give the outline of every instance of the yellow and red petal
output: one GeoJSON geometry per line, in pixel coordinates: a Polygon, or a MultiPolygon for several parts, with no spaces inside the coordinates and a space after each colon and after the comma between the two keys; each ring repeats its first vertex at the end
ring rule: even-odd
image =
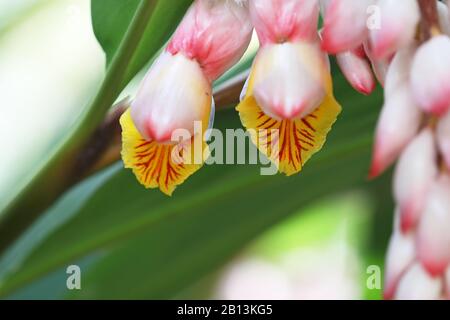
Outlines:
{"type": "Polygon", "coordinates": [[[207,144],[202,141],[193,141],[196,139],[202,139],[202,135],[197,135],[191,138],[191,140],[177,144],[161,144],[154,141],[147,141],[140,135],[133,122],[128,109],[121,117],[120,122],[122,129],[122,157],[125,167],[131,169],[140,183],[147,188],[158,188],[167,195],[171,195],[177,186],[181,184],[190,176],[195,172],[202,167],[204,160],[203,154],[207,154],[207,144]],[[195,150],[197,145],[201,145],[201,150],[195,150]],[[200,157],[195,155],[195,152],[201,152],[200,157]]]}
{"type": "Polygon", "coordinates": [[[311,157],[314,154],[320,150],[326,141],[326,137],[341,110],[340,106],[334,98],[332,94],[331,83],[331,79],[326,87],[328,93],[320,106],[313,112],[302,119],[288,120],[280,120],[274,119],[264,113],[258,104],[252,93],[252,79],[250,78],[248,89],[246,96],[236,108],[239,113],[243,125],[250,133],[253,143],[257,146],[259,150],[278,166],[279,171],[289,176],[301,171],[304,165],[311,157]]]}

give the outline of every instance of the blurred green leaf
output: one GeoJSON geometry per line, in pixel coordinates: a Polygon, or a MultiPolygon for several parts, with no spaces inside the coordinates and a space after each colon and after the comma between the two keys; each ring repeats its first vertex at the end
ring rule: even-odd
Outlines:
{"type": "MultiPolygon", "coordinates": [[[[144,31],[141,37],[133,55],[127,64],[127,68],[122,85],[125,86],[154,55],[169,38],[175,29],[177,24],[192,2],[192,0],[177,0],[175,5],[172,1],[162,0],[145,0],[141,2],[145,5],[153,7],[153,10],[147,21],[141,21],[143,30],[144,31]]],[[[120,46],[122,40],[126,34],[127,29],[136,13],[139,6],[139,0],[91,0],[91,7],[94,32],[101,45],[106,53],[108,65],[112,63],[114,57],[120,46]]]]}
{"type": "MultiPolygon", "coordinates": [[[[278,176],[260,176],[258,166],[205,166],[176,191],[172,198],[167,198],[156,190],[146,190],[138,184],[130,171],[122,169],[120,164],[113,167],[101,185],[86,191],[83,203],[75,208],[67,198],[58,203],[58,209],[50,213],[55,216],[70,211],[70,218],[58,228],[49,228],[46,238],[31,244],[30,254],[17,261],[10,257],[1,261],[2,265],[14,264],[16,269],[0,278],[0,295],[5,296],[81,259],[94,253],[101,252],[103,257],[83,271],[83,290],[70,294],[72,298],[170,298],[219,267],[257,235],[319,197],[359,186],[364,183],[369,160],[372,134],[381,100],[380,90],[368,98],[353,93],[340,75],[335,77],[335,91],[344,109],[323,150],[312,159],[300,174],[293,177],[278,176]]],[[[216,122],[220,129],[241,127],[235,110],[230,109],[218,114],[216,122]]],[[[82,190],[96,181],[94,176],[78,187],[82,190]]]]}
{"type": "MultiPolygon", "coordinates": [[[[12,197],[12,201],[3,205],[4,209],[0,213],[0,252],[4,251],[8,245],[54,201],[65,189],[69,185],[78,179],[78,175],[73,170],[79,152],[96,128],[128,82],[153,56],[169,37],[192,0],[178,0],[176,7],[171,1],[159,0],[141,0],[130,22],[129,18],[132,8],[124,11],[129,13],[123,17],[117,13],[123,2],[109,0],[109,7],[104,6],[106,1],[97,1],[93,1],[94,14],[99,14],[97,9],[99,4],[116,14],[111,17],[119,19],[117,23],[121,25],[120,30],[125,29],[124,25],[128,23],[125,34],[118,33],[114,23],[103,16],[99,16],[105,23],[102,28],[100,22],[95,22],[96,30],[101,30],[100,39],[108,38],[111,43],[107,49],[107,54],[111,62],[108,67],[107,73],[102,85],[96,97],[84,111],[78,122],[63,135],[60,140],[48,154],[48,158],[44,160],[42,165],[34,172],[30,172],[30,177],[27,183],[12,197]]],[[[128,2],[128,6],[135,7],[134,2],[128,2]]]]}

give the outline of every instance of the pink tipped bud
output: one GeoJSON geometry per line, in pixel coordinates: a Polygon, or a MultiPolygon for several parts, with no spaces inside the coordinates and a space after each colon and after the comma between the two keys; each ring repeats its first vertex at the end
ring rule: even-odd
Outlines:
{"type": "Polygon", "coordinates": [[[415,263],[414,265],[410,267],[400,281],[398,287],[395,297],[399,300],[436,300],[441,297],[441,293],[443,286],[442,280],[439,278],[434,278],[429,275],[422,267],[419,263],[415,263]]]}
{"type": "Polygon", "coordinates": [[[438,124],[437,129],[437,137],[439,148],[448,169],[450,170],[450,112],[449,112],[443,117],[442,117],[438,124]]]}
{"type": "Polygon", "coordinates": [[[337,53],[352,50],[361,44],[366,39],[368,32],[367,22],[369,17],[369,7],[373,4],[373,0],[360,0],[356,1],[352,0],[331,0],[326,9],[324,21],[323,39],[322,44],[323,49],[330,53],[337,53]]]}
{"type": "Polygon", "coordinates": [[[385,276],[384,299],[391,299],[394,297],[398,282],[401,277],[414,260],[415,256],[415,246],[413,234],[404,235],[397,229],[391,237],[387,254],[385,270],[385,276]]]}
{"type": "Polygon", "coordinates": [[[394,181],[394,195],[400,209],[400,224],[402,232],[407,232],[416,226],[419,218],[423,211],[424,205],[428,192],[438,173],[437,162],[437,153],[433,137],[432,129],[426,128],[412,141],[404,151],[401,156],[395,172],[394,181]]]}
{"type": "MultiPolygon", "coordinates": [[[[442,2],[437,2],[437,5],[439,17],[439,23],[442,31],[446,34],[450,36],[450,13],[448,7],[442,2]]],[[[450,1],[449,4],[450,6],[450,1]]]]}
{"type": "Polygon", "coordinates": [[[377,4],[380,11],[381,23],[380,28],[372,28],[370,31],[370,37],[373,52],[376,58],[387,58],[399,49],[413,43],[416,29],[420,19],[420,13],[417,1],[415,0],[405,0],[401,1],[395,0],[379,0],[377,4]]]}
{"type": "Polygon", "coordinates": [[[354,88],[361,93],[367,95],[371,93],[375,88],[376,84],[372,71],[371,67],[368,61],[365,56],[361,57],[358,51],[346,51],[348,52],[341,53],[336,56],[339,66],[346,78],[352,86],[354,88]]]}
{"type": "Polygon", "coordinates": [[[249,3],[251,18],[258,35],[261,45],[272,44],[287,42],[296,42],[301,40],[306,41],[313,41],[317,39],[317,29],[319,13],[319,6],[317,1],[303,0],[251,0],[249,3]]]}
{"type": "Polygon", "coordinates": [[[251,38],[253,28],[249,16],[247,4],[236,1],[220,0],[215,1],[205,0],[196,0],[189,10],[175,33],[168,46],[167,50],[174,55],[180,52],[190,59],[197,60],[202,67],[206,76],[212,81],[216,79],[224,72],[239,60],[247,48],[251,38]]]}
{"type": "Polygon", "coordinates": [[[445,35],[441,35],[432,38],[419,48],[413,60],[411,75],[411,83],[416,102],[426,111],[441,117],[450,109],[450,38],[445,35]]]}
{"type": "Polygon", "coordinates": [[[397,52],[389,66],[386,76],[384,88],[385,96],[387,98],[396,93],[398,87],[404,84],[409,84],[409,80],[412,60],[415,52],[415,47],[411,46],[400,50],[397,52]]]}
{"type": "Polygon", "coordinates": [[[312,112],[322,101],[326,93],[324,75],[327,71],[323,56],[319,48],[315,45],[304,43],[285,43],[265,46],[260,50],[254,62],[254,69],[252,77],[254,85],[254,96],[263,111],[268,115],[276,119],[288,119],[301,118],[312,112]]]}
{"type": "Polygon", "coordinates": [[[408,84],[402,84],[393,95],[387,98],[384,105],[377,125],[372,165],[369,176],[372,178],[378,176],[396,160],[400,154],[417,133],[422,121],[422,112],[414,103],[408,84]]]}
{"type": "Polygon", "coordinates": [[[450,261],[450,234],[449,230],[450,226],[450,177],[444,174],[435,182],[430,190],[418,229],[418,256],[426,270],[433,276],[443,275],[450,261]]]}
{"type": "Polygon", "coordinates": [[[194,134],[194,121],[201,121],[209,115],[212,96],[210,83],[206,78],[197,62],[189,59],[180,54],[174,56],[164,51],[151,68],[143,81],[131,108],[131,116],[136,127],[142,136],[147,140],[153,140],[164,143],[170,142],[173,131],[177,129],[185,129],[194,134]]]}

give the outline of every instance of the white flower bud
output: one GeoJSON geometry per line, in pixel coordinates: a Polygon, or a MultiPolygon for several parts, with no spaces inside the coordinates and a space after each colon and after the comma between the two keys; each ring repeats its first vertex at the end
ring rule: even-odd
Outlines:
{"type": "Polygon", "coordinates": [[[399,283],[395,298],[399,300],[432,300],[439,299],[441,296],[442,287],[443,287],[442,279],[438,278],[434,278],[429,275],[422,267],[419,263],[415,263],[415,264],[411,266],[401,279],[399,283]]]}
{"type": "Polygon", "coordinates": [[[367,21],[368,19],[368,8],[375,2],[372,0],[330,0],[326,10],[324,21],[323,40],[322,45],[324,49],[330,53],[337,53],[351,50],[362,44],[367,37],[368,33],[367,21]]]}
{"type": "Polygon", "coordinates": [[[434,37],[424,44],[418,49],[413,61],[411,73],[411,84],[416,102],[427,112],[433,113],[438,116],[442,116],[449,110],[450,104],[450,38],[444,35],[434,37]]]}
{"type": "Polygon", "coordinates": [[[450,262],[450,184],[450,177],[444,173],[434,184],[430,190],[418,228],[418,256],[427,271],[434,276],[442,275],[450,262]]]}
{"type": "Polygon", "coordinates": [[[375,142],[373,156],[372,166],[370,172],[370,177],[375,177],[380,174],[393,163],[408,144],[416,135],[422,122],[422,112],[414,103],[409,87],[408,83],[399,86],[393,95],[386,98],[376,130],[375,142]]]}
{"type": "Polygon", "coordinates": [[[400,1],[396,0],[380,0],[376,3],[380,10],[381,22],[381,27],[370,30],[370,37],[373,52],[376,58],[387,58],[399,49],[409,45],[413,42],[420,16],[419,8],[416,0],[404,0],[400,1]]]}
{"type": "Polygon", "coordinates": [[[385,280],[384,295],[385,299],[392,299],[394,295],[400,278],[404,272],[413,261],[415,257],[415,244],[413,234],[402,234],[399,230],[395,230],[393,235],[391,237],[386,259],[385,274],[385,280]]]}
{"type": "Polygon", "coordinates": [[[400,223],[402,231],[406,232],[415,227],[423,210],[427,195],[432,184],[436,178],[438,173],[437,160],[437,153],[432,130],[427,127],[412,141],[404,151],[401,156],[395,172],[394,181],[394,193],[395,199],[399,206],[401,219],[400,223]]]}
{"type": "Polygon", "coordinates": [[[354,88],[361,93],[368,95],[375,89],[376,83],[372,71],[371,67],[366,57],[359,55],[353,51],[347,51],[336,55],[337,62],[344,75],[348,81],[352,86],[354,88]]]}

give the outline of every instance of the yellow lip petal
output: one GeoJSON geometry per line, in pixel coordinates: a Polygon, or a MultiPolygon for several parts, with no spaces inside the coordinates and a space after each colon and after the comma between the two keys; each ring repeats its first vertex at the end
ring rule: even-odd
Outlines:
{"type": "MultiPolygon", "coordinates": [[[[203,156],[200,158],[202,163],[195,163],[194,158],[194,148],[190,146],[195,146],[194,139],[202,139],[200,134],[186,143],[178,144],[160,144],[154,141],[147,141],[140,135],[131,118],[129,109],[121,117],[120,122],[122,129],[122,157],[125,167],[131,169],[140,183],[147,188],[158,188],[167,195],[171,195],[177,186],[181,184],[190,176],[203,166],[203,156]]],[[[206,154],[207,144],[202,141],[202,155],[206,154]]]]}
{"type": "Polygon", "coordinates": [[[316,110],[302,119],[288,120],[280,120],[274,119],[264,113],[256,101],[253,95],[253,83],[251,75],[249,82],[247,93],[245,97],[237,107],[242,123],[246,129],[250,131],[253,143],[257,146],[259,150],[275,163],[278,167],[279,171],[289,176],[301,171],[306,162],[317,152],[322,148],[326,140],[327,135],[342,109],[334,98],[332,94],[331,78],[326,82],[327,94],[324,100],[316,110]]]}

